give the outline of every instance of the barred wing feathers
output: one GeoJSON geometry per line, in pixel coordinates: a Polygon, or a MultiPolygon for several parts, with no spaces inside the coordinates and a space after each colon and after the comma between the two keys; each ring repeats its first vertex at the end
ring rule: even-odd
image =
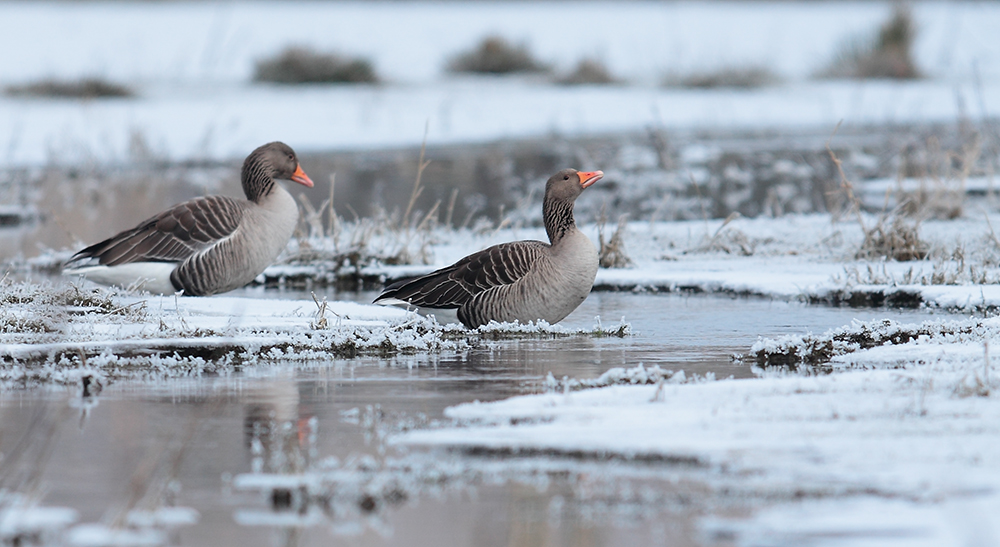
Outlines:
{"type": "Polygon", "coordinates": [[[223,196],[208,196],[182,203],[144,222],[138,226],[81,250],[70,259],[67,264],[83,261],[87,259],[98,259],[100,265],[113,266],[137,262],[181,262],[234,234],[247,207],[245,203],[223,196]]]}
{"type": "Polygon", "coordinates": [[[528,274],[549,245],[538,241],[519,241],[496,245],[470,255],[452,265],[422,276],[400,280],[389,285],[375,302],[394,299],[422,307],[442,309],[452,309],[461,307],[479,293],[498,287],[514,283],[528,274]]]}

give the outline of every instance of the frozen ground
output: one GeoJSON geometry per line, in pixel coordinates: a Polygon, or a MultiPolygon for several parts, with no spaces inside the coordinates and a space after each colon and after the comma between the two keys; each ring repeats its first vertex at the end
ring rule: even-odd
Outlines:
{"type": "Polygon", "coordinates": [[[430,145],[548,135],[576,136],[663,126],[669,129],[811,127],[944,121],[962,116],[989,117],[1000,103],[1000,53],[992,32],[1000,22],[1000,6],[978,2],[922,2],[912,5],[918,31],[914,54],[927,79],[908,82],[813,81],[810,76],[825,67],[847,41],[871,34],[890,14],[890,2],[737,2],[537,2],[133,3],[123,4],[3,2],[0,15],[11,30],[0,37],[0,48],[11,53],[0,85],[10,85],[52,77],[103,76],[138,88],[138,98],[78,102],[0,97],[0,158],[9,166],[146,159],[193,160],[239,158],[263,142],[281,139],[301,152],[418,145],[426,134],[430,145]],[[453,77],[442,71],[448,59],[493,32],[529,46],[538,57],[565,73],[582,57],[597,57],[628,83],[618,86],[562,87],[538,79],[453,77]],[[254,61],[292,43],[369,57],[387,82],[378,86],[279,86],[250,84],[254,61]],[[657,85],[667,75],[745,66],[769,67],[786,80],[782,85],[751,91],[668,90],[657,85]],[[555,29],[588,28],[585,36],[555,29]]]}

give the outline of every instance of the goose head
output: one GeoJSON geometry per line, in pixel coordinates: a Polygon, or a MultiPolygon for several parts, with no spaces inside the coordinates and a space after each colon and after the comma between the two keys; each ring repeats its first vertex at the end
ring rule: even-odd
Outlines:
{"type": "Polygon", "coordinates": [[[242,181],[245,193],[248,199],[257,202],[262,198],[270,194],[274,186],[274,179],[290,180],[308,187],[313,187],[313,182],[302,169],[292,148],[281,142],[272,142],[257,148],[246,158],[242,170],[242,181]]]}
{"type": "Polygon", "coordinates": [[[273,142],[258,148],[256,152],[260,152],[261,159],[270,169],[269,175],[274,179],[290,180],[311,188],[314,183],[302,169],[293,150],[287,145],[281,142],[273,142]]]}
{"type": "Polygon", "coordinates": [[[546,199],[554,199],[569,202],[573,202],[582,192],[586,188],[594,184],[604,176],[603,171],[583,172],[572,169],[562,169],[547,180],[545,193],[546,199]]]}
{"type": "Polygon", "coordinates": [[[565,233],[575,228],[575,223],[573,211],[575,201],[584,189],[594,184],[603,177],[603,171],[583,172],[572,169],[565,169],[558,172],[548,179],[543,204],[543,220],[549,240],[553,244],[560,240],[565,233]]]}

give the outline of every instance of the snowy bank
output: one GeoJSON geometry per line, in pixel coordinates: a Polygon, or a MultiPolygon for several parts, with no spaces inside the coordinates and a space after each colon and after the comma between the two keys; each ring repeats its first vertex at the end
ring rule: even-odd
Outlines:
{"type": "MultiPolygon", "coordinates": [[[[601,460],[611,457],[700,466],[709,471],[701,476],[718,495],[762,500],[775,505],[750,519],[714,520],[704,522],[707,532],[733,534],[749,542],[794,517],[798,523],[783,534],[855,533],[880,535],[885,529],[935,545],[962,545],[970,534],[981,534],[985,545],[998,541],[1000,534],[992,517],[1000,506],[1000,371],[989,359],[986,348],[1000,341],[1000,328],[995,320],[944,323],[937,331],[928,325],[908,327],[921,335],[835,356],[838,373],[815,376],[767,374],[761,379],[681,382],[665,375],[653,383],[635,381],[646,371],[621,372],[621,383],[594,389],[570,390],[515,397],[497,402],[460,404],[445,411],[455,425],[401,433],[393,439],[400,445],[450,447],[470,454],[559,455],[601,460]],[[849,511],[842,518],[831,520],[828,513],[846,505],[849,511]],[[894,516],[882,521],[885,512],[898,510],[894,516]],[[961,336],[954,333],[956,325],[965,327],[961,336]]],[[[857,334],[880,327],[876,323],[855,325],[847,329],[857,334]]]]}
{"type": "MultiPolygon", "coordinates": [[[[867,231],[880,222],[879,215],[862,215],[863,223],[826,214],[665,222],[631,222],[623,227],[622,241],[631,266],[599,269],[593,290],[714,293],[865,307],[928,307],[967,312],[1000,309],[1000,246],[991,227],[1000,224],[1000,215],[975,212],[953,220],[906,220],[915,227],[927,249],[926,259],[905,261],[858,257],[867,231]]],[[[546,240],[544,229],[523,227],[482,230],[440,228],[405,239],[371,237],[359,245],[353,231],[362,231],[364,227],[347,224],[338,239],[316,237],[292,243],[282,263],[268,268],[260,279],[264,285],[298,287],[339,286],[377,290],[387,281],[424,274],[453,263],[470,252],[506,241],[525,239],[546,240]],[[387,265],[392,252],[428,258],[428,264],[410,263],[387,265]]],[[[594,243],[600,241],[600,226],[581,223],[581,228],[594,243]]]]}
{"type": "Polygon", "coordinates": [[[101,288],[83,288],[79,285],[56,285],[3,281],[0,285],[0,380],[9,387],[23,387],[42,382],[83,383],[85,392],[90,383],[122,377],[154,379],[211,372],[224,374],[237,369],[280,362],[310,362],[367,355],[384,356],[409,353],[459,350],[496,340],[577,336],[628,336],[631,328],[625,323],[587,330],[575,330],[545,323],[492,323],[471,331],[456,324],[442,325],[434,320],[400,308],[339,302],[245,298],[221,296],[204,298],[134,294],[101,288]]]}

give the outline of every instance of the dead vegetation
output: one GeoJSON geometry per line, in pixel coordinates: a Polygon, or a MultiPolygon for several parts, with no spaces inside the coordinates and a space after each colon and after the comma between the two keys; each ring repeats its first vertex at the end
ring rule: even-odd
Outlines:
{"type": "MultiPolygon", "coordinates": [[[[390,213],[378,207],[373,217],[355,217],[351,222],[340,218],[334,207],[336,180],[335,174],[330,176],[330,194],[317,209],[304,194],[299,196],[303,212],[294,240],[293,251],[280,261],[284,264],[301,265],[325,263],[327,271],[338,272],[347,270],[358,276],[363,267],[378,264],[396,265],[401,264],[428,264],[431,260],[430,246],[434,229],[439,225],[440,200],[427,212],[417,211],[414,206],[424,189],[423,174],[430,162],[425,158],[426,144],[421,149],[410,198],[404,211],[390,213]]],[[[455,199],[451,199],[447,215],[451,219],[455,199]]]]}
{"type": "Polygon", "coordinates": [[[912,51],[917,32],[916,26],[909,8],[903,2],[894,4],[892,15],[871,37],[853,38],[844,45],[831,65],[819,73],[820,78],[887,79],[915,79],[921,77],[921,72],[914,61],[912,51]]]}
{"type": "Polygon", "coordinates": [[[613,76],[605,64],[598,60],[590,58],[585,58],[580,60],[574,69],[560,77],[555,82],[565,85],[604,85],[620,83],[620,80],[613,76]]]}
{"type": "Polygon", "coordinates": [[[716,230],[711,237],[705,237],[702,244],[684,252],[687,253],[719,252],[743,256],[753,256],[756,249],[756,243],[752,240],[741,230],[735,228],[729,225],[742,216],[737,212],[732,212],[716,230]]]}
{"type": "Polygon", "coordinates": [[[275,56],[258,60],[255,67],[254,81],[288,84],[323,83],[377,83],[379,79],[371,62],[362,58],[349,58],[337,53],[316,51],[308,48],[295,46],[287,48],[275,56]]]}
{"type": "Polygon", "coordinates": [[[34,82],[9,86],[5,88],[5,93],[10,96],[21,97],[58,98],[82,99],[86,100],[108,98],[124,98],[133,97],[137,94],[133,89],[123,84],[96,77],[87,77],[75,80],[46,79],[34,82]]]}
{"type": "Polygon", "coordinates": [[[632,261],[628,256],[625,249],[624,239],[624,235],[627,230],[627,215],[620,215],[617,226],[609,240],[605,241],[605,227],[607,219],[603,208],[601,215],[598,221],[599,265],[603,268],[626,268],[632,265],[632,261]]]}
{"type": "Polygon", "coordinates": [[[484,38],[474,49],[457,54],[448,61],[447,67],[448,71],[458,73],[498,74],[525,73],[544,73],[550,70],[549,66],[535,59],[526,44],[514,45],[503,37],[495,35],[484,38]]]}
{"type": "Polygon", "coordinates": [[[696,72],[685,75],[667,75],[662,84],[667,87],[694,89],[719,89],[723,88],[740,89],[753,89],[776,85],[781,82],[781,77],[772,70],[763,66],[727,66],[715,70],[696,72]]]}
{"type": "Polygon", "coordinates": [[[903,211],[898,207],[889,211],[883,211],[874,225],[869,225],[862,213],[862,206],[855,190],[855,186],[847,177],[844,171],[842,162],[830,147],[829,142],[826,147],[832,161],[835,165],[840,176],[840,190],[843,194],[846,211],[834,212],[833,217],[835,221],[843,214],[852,214],[861,228],[864,238],[854,258],[868,260],[884,258],[900,261],[922,260],[927,257],[929,245],[919,237],[920,217],[914,218],[905,216],[903,211]]]}

